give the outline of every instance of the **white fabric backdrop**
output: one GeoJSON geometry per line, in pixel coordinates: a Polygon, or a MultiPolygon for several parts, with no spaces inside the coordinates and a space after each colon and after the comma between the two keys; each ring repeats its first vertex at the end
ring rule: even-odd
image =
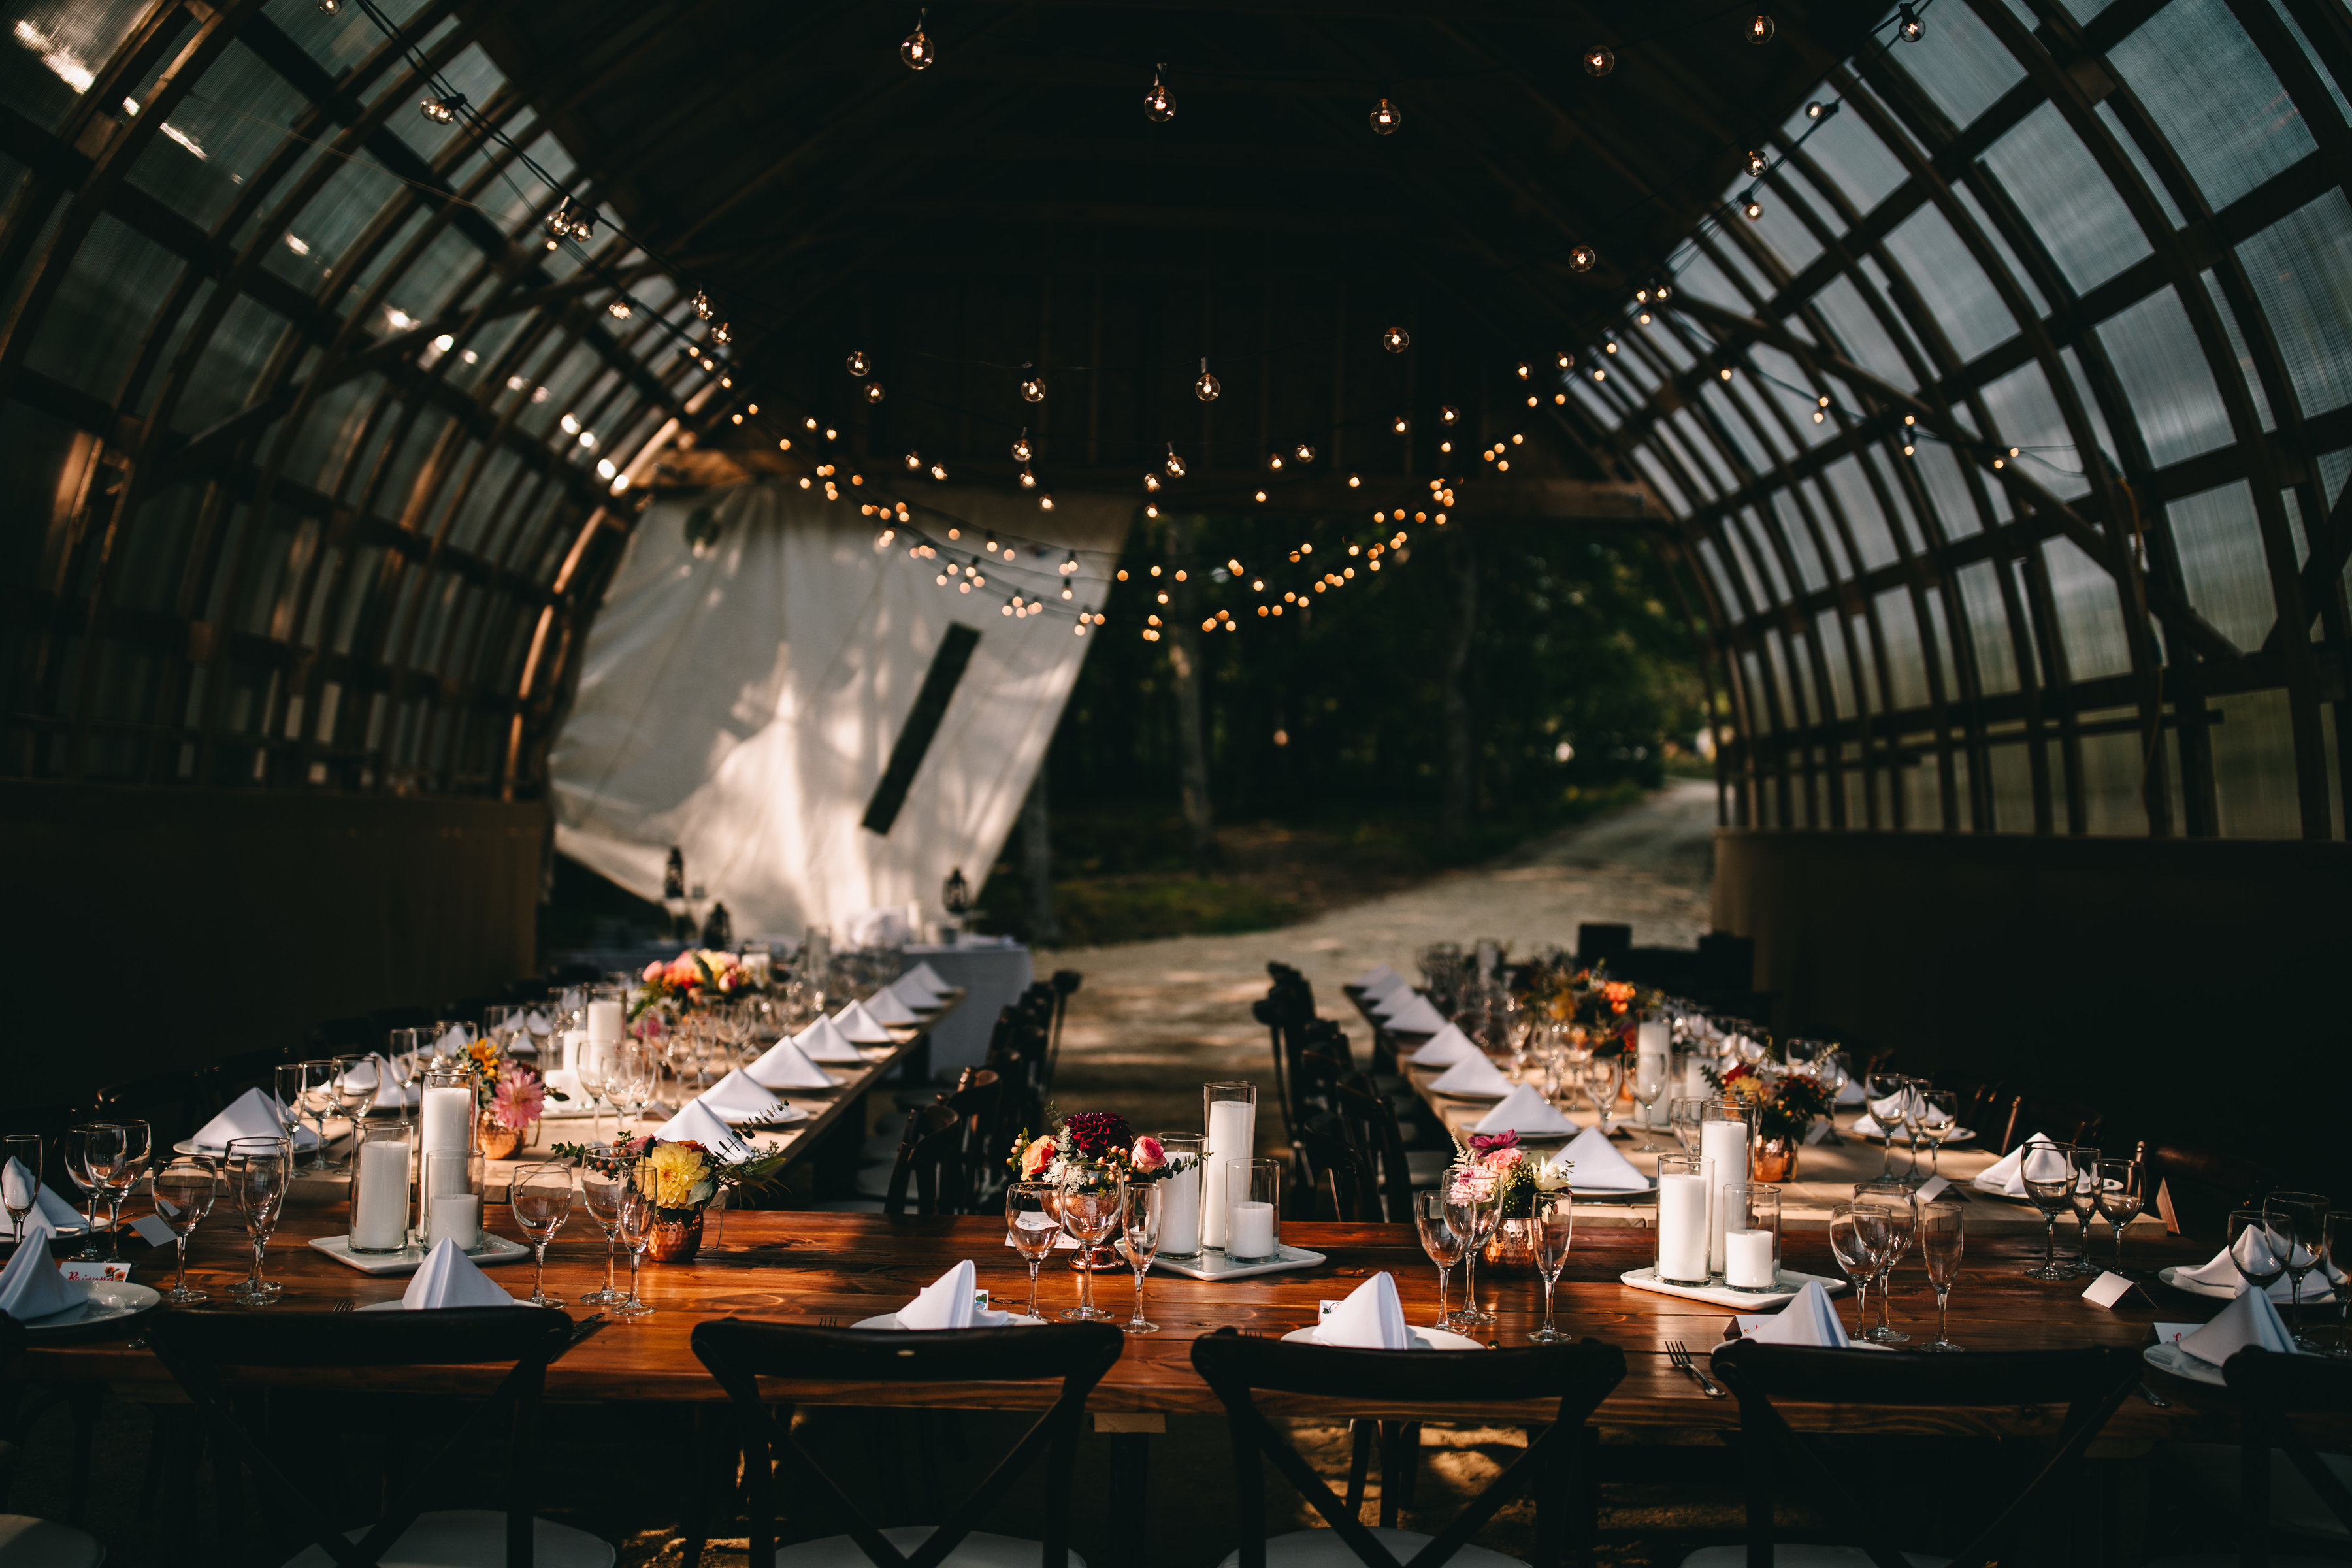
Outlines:
{"type": "MultiPolygon", "coordinates": [[[[903,542],[877,552],[875,521],[777,481],[655,503],[641,519],[588,637],[576,699],[550,753],[559,848],[641,896],[658,898],[668,847],[683,847],[688,879],[728,905],[737,931],[792,931],[913,900],[936,917],[943,879],[960,866],[977,891],[1013,825],[1097,628],[1079,637],[1067,614],[1012,617],[1000,613],[1012,591],[1056,603],[1065,550],[1116,552],[1134,507],[1124,498],[1067,496],[1051,514],[1014,497],[928,489],[923,498],[970,523],[1056,541],[1055,552],[1005,568],[983,555],[984,587],[967,594],[934,584],[940,562],[909,560],[903,542]],[[870,833],[860,820],[949,623],[970,625],[981,637],[888,836],[870,833]],[[698,560],[683,535],[686,517],[709,504],[720,528],[715,548],[698,560]]],[[[1082,553],[1073,605],[1103,603],[1111,560],[1082,553]]],[[[981,540],[969,526],[955,548],[979,555],[981,540]]]]}

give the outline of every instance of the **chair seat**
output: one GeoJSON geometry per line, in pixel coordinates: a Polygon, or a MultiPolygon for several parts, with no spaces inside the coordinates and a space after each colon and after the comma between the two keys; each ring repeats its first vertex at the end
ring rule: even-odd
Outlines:
{"type": "MultiPolygon", "coordinates": [[[[2237,1445],[2168,1443],[2160,1445],[2155,1453],[2160,1470],[2232,1511],[2239,1506],[2242,1457],[2237,1445]]],[[[2276,1531],[2342,1542],[2352,1537],[2284,1452],[2272,1451],[2271,1526],[2276,1531]]],[[[2352,1487],[2352,1456],[2320,1454],[2321,1462],[2346,1486],[2352,1487]]]]}
{"type": "MultiPolygon", "coordinates": [[[[1361,1562],[1335,1531],[1328,1529],[1308,1529],[1269,1538],[1265,1544],[1268,1568],[1362,1568],[1361,1562]]],[[[1473,1544],[1464,1544],[1448,1562],[1448,1568],[1523,1568],[1520,1560],[1473,1544]]],[[[1408,1561],[1433,1538],[1415,1532],[1377,1527],[1370,1532],[1401,1563],[1408,1561]]],[[[1218,1568],[1238,1568],[1242,1556],[1237,1549],[1222,1562],[1218,1568]]]]}
{"type": "MultiPolygon", "coordinates": [[[[1773,1551],[1774,1568],[1872,1568],[1872,1558],[1858,1546],[1774,1542],[1773,1551]]],[[[1703,1548],[1683,1557],[1680,1568],[1746,1568],[1748,1550],[1745,1544],[1703,1548]]],[[[1951,1558],[1906,1551],[1903,1554],[1913,1568],[1946,1568],[1951,1558]]]]}
{"type": "Polygon", "coordinates": [[[12,1514],[0,1514],[0,1568],[100,1568],[107,1554],[103,1543],[87,1532],[53,1521],[12,1514]]]}
{"type": "MultiPolygon", "coordinates": [[[[383,1552],[379,1568],[502,1568],[506,1561],[507,1515],[494,1510],[466,1510],[423,1514],[383,1552]]],[[[543,1519],[534,1519],[533,1568],[614,1568],[616,1549],[591,1533],[543,1519]]],[[[284,1568],[334,1568],[333,1560],[324,1549],[314,1545],[289,1560],[284,1568]]],[[[355,1542],[368,1533],[365,1527],[345,1532],[355,1542]]]]}
{"type": "Polygon", "coordinates": [[[1407,1150],[1405,1155],[1408,1176],[1412,1186],[1416,1189],[1435,1188],[1456,1157],[1444,1151],[1428,1150],[1407,1150]]]}
{"type": "MultiPolygon", "coordinates": [[[[975,1531],[968,1535],[943,1561],[942,1568],[1041,1568],[1044,1546],[1038,1542],[975,1531]]],[[[775,1557],[777,1568],[872,1568],[872,1562],[850,1536],[840,1534],[779,1549],[775,1557]]],[[[934,1526],[905,1526],[885,1529],[881,1534],[902,1553],[911,1554],[932,1534],[934,1526]]],[[[1067,1555],[1071,1568],[1086,1568],[1083,1558],[1074,1551],[1067,1555]]]]}

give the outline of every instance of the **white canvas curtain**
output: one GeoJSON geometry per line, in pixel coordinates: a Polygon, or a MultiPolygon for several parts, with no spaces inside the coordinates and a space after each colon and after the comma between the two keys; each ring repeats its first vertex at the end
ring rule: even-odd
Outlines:
{"type": "Polygon", "coordinates": [[[985,586],[967,593],[935,584],[942,561],[910,560],[903,541],[877,551],[877,522],[778,481],[657,502],[642,517],[588,638],[576,698],[551,753],[558,847],[640,896],[659,897],[668,847],[682,847],[689,879],[728,906],[738,931],[785,932],[915,900],[935,915],[944,879],[960,866],[977,890],[1009,833],[1097,629],[1077,637],[1066,613],[1015,617],[1001,612],[1013,591],[1065,607],[1102,604],[1132,502],[1070,495],[1050,515],[1012,498],[940,490],[927,498],[965,524],[956,549],[976,556],[991,525],[1056,546],[1010,564],[981,555],[985,586]],[[888,835],[869,832],[860,822],[948,626],[960,621],[980,637],[888,835]],[[685,523],[707,507],[718,537],[696,556],[685,523]],[[1082,563],[1074,577],[1056,570],[1070,548],[1082,563]]]}

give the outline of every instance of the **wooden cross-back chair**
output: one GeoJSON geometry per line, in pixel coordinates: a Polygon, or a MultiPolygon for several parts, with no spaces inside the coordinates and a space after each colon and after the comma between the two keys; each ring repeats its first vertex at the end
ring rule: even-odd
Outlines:
{"type": "Polygon", "coordinates": [[[1112,1324],[1094,1322],[919,1332],[827,1330],[730,1319],[698,1323],[690,1346],[732,1402],[743,1454],[750,1568],[772,1568],[776,1559],[775,1487],[780,1477],[791,1486],[793,1516],[821,1516],[842,1533],[822,1542],[826,1561],[868,1561],[878,1568],[941,1568],[969,1542],[972,1555],[994,1562],[1035,1561],[1045,1568],[1067,1568],[1073,1473],[1087,1395],[1124,1350],[1125,1336],[1112,1324]],[[821,1464],[792,1434],[792,1404],[767,1405],[760,1393],[760,1377],[788,1378],[819,1370],[827,1381],[898,1384],[1060,1381],[1056,1400],[1001,1458],[986,1478],[932,1525],[877,1529],[821,1464]],[[1042,1456],[1045,1464],[1041,1505],[1024,1513],[1043,1528],[1044,1542],[1021,1542],[973,1530],[985,1510],[1002,1500],[1042,1456]]]}
{"type": "Polygon", "coordinates": [[[926,1216],[957,1212],[965,1133],[962,1115],[944,1099],[908,1111],[906,1125],[884,1194],[884,1213],[895,1218],[906,1215],[911,1188],[917,1215],[926,1216]]]}
{"type": "Polygon", "coordinates": [[[1412,1162],[1392,1102],[1361,1074],[1343,1078],[1335,1084],[1336,1104],[1349,1126],[1352,1142],[1363,1151],[1372,1171],[1381,1217],[1395,1224],[1412,1221],[1412,1194],[1415,1189],[1412,1162]]]}
{"type": "MultiPolygon", "coordinates": [[[[1586,1422],[1625,1375],[1624,1353],[1615,1345],[1589,1339],[1570,1344],[1466,1352],[1360,1350],[1240,1336],[1230,1325],[1193,1342],[1191,1360],[1225,1407],[1234,1463],[1234,1495],[1240,1568],[1276,1568],[1308,1556],[1322,1562],[1329,1535],[1336,1535],[1367,1568],[1434,1568],[1454,1560],[1470,1568],[1496,1568],[1514,1560],[1470,1544],[1470,1538],[1507,1503],[1531,1493],[1538,1508],[1533,1568],[1556,1568],[1565,1556],[1565,1500],[1585,1490],[1572,1484],[1586,1422]],[[1363,1525],[1348,1500],[1330,1488],[1255,1402],[1260,1391],[1410,1408],[1417,1405],[1497,1400],[1557,1400],[1555,1417],[1436,1537],[1363,1525]],[[1263,1458],[1331,1526],[1267,1539],[1263,1458]]],[[[1383,1471],[1383,1492],[1400,1490],[1403,1478],[1383,1471]]],[[[1389,1456],[1411,1462],[1396,1444],[1389,1456]]]]}
{"type": "Polygon", "coordinates": [[[2292,1418],[2299,1414],[2338,1415],[2352,1408],[2352,1363],[2318,1356],[2287,1355],[2251,1346],[2232,1356],[2222,1369],[2225,1381],[2242,1408],[2240,1568],[2267,1568],[2272,1533],[2272,1451],[2276,1448],[2303,1478],[2344,1531],[2352,1532],[2352,1489],[2323,1459],[2292,1418]]]}
{"type": "MultiPolygon", "coordinates": [[[[588,1533],[533,1517],[538,1413],[546,1367],[568,1347],[572,1325],[557,1309],[467,1308],[386,1313],[179,1311],[157,1314],[148,1333],[154,1351],[197,1409],[209,1434],[215,1467],[240,1460],[252,1476],[271,1519],[291,1523],[334,1568],[373,1568],[383,1560],[506,1565],[509,1568],[610,1568],[616,1555],[609,1544],[588,1533]],[[349,1532],[288,1471],[262,1436],[248,1428],[230,1394],[227,1368],[328,1372],[345,1369],[500,1364],[511,1368],[487,1397],[473,1402],[444,1390],[452,1415],[440,1448],[392,1493],[374,1525],[349,1532]],[[436,1479],[478,1467],[482,1448],[501,1435],[507,1438],[504,1510],[422,1511],[418,1497],[436,1479]]],[[[254,1555],[241,1549],[224,1555],[235,1560],[254,1555]]],[[[301,1426],[296,1442],[316,1436],[301,1426]]]]}
{"type": "Polygon", "coordinates": [[[1385,1220],[1373,1172],[1351,1137],[1348,1122],[1336,1112],[1325,1111],[1313,1116],[1301,1131],[1301,1146],[1308,1163],[1307,1180],[1312,1201],[1298,1207],[1298,1217],[1310,1217],[1327,1198],[1332,1206],[1332,1217],[1339,1223],[1373,1224],[1385,1220]]]}
{"type": "MultiPolygon", "coordinates": [[[[1988,1521],[1949,1559],[1949,1568],[1993,1568],[2021,1531],[2030,1531],[2044,1502],[2069,1495],[2093,1440],[2140,1379],[2143,1363],[2137,1348],[2101,1346],[2053,1351],[1990,1352],[1959,1357],[1858,1355],[1850,1351],[1739,1341],[1712,1358],[1715,1372],[1739,1404],[1747,1494],[1747,1546],[1702,1549],[1683,1560],[1689,1568],[1775,1568],[1776,1456],[1786,1456],[1795,1479],[1825,1516],[1854,1521],[1859,1547],[1876,1568],[1911,1568],[1887,1511],[1867,1487],[1857,1496],[1849,1468],[1823,1451],[1819,1437],[1798,1432],[1779,1408],[1781,1401],[1834,1405],[1857,1414],[1844,1428],[1867,1430],[1870,1409],[2042,1406],[2065,1409],[2062,1427],[2024,1484],[1977,1511],[1988,1521]]],[[[1822,1561],[1819,1552],[1792,1546],[1786,1555],[1795,1562],[1822,1561]]]]}

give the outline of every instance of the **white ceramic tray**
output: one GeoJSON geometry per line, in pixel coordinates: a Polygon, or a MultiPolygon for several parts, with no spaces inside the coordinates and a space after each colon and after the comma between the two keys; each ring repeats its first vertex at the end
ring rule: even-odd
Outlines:
{"type": "Polygon", "coordinates": [[[1182,1277],[1213,1281],[1315,1268],[1327,1262],[1327,1256],[1285,1245],[1279,1247],[1276,1258],[1253,1263],[1234,1263],[1221,1250],[1205,1248],[1192,1258],[1178,1259],[1162,1255],[1155,1258],[1154,1268],[1182,1277]]]}
{"type": "Polygon", "coordinates": [[[1751,1311],[1782,1304],[1796,1298],[1808,1283],[1819,1282],[1829,1295],[1836,1295],[1849,1289],[1845,1279],[1814,1276],[1784,1268],[1777,1275],[1778,1289],[1768,1291],[1736,1290],[1725,1286],[1685,1286],[1670,1283],[1658,1278],[1654,1266],[1621,1274],[1621,1282],[1633,1288],[1736,1310],[1751,1311]]]}
{"type": "MultiPolygon", "coordinates": [[[[1490,1348],[1482,1342],[1453,1331],[1428,1327],[1409,1325],[1412,1342],[1409,1349],[1415,1350],[1472,1351],[1490,1348]]],[[[1320,1344],[1316,1326],[1293,1331],[1281,1336],[1285,1342],[1320,1344]]]]}
{"type": "MultiPolygon", "coordinates": [[[[348,1234],[310,1238],[309,1245],[336,1261],[372,1277],[397,1277],[412,1275],[422,1266],[427,1253],[425,1248],[413,1244],[400,1251],[383,1254],[357,1254],[350,1249],[348,1234]]],[[[521,1261],[531,1256],[531,1248],[494,1234],[485,1234],[482,1248],[466,1254],[478,1267],[521,1261]]]]}
{"type": "Polygon", "coordinates": [[[68,1281],[89,1298],[84,1303],[26,1321],[26,1331],[32,1340],[79,1331],[110,1320],[126,1319],[151,1310],[161,1302],[161,1293],[151,1287],[124,1281],[95,1279],[68,1281]]]}

